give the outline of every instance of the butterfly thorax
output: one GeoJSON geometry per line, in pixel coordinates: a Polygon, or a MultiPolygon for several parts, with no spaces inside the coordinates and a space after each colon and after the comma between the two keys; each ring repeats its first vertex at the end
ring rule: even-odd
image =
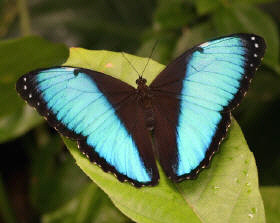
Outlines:
{"type": "Polygon", "coordinates": [[[136,84],[138,85],[136,92],[137,92],[137,101],[140,105],[141,107],[144,111],[145,116],[146,124],[147,129],[151,131],[154,129],[155,122],[153,109],[152,102],[152,95],[150,89],[146,84],[146,79],[139,77],[140,78],[136,80],[136,84]]]}

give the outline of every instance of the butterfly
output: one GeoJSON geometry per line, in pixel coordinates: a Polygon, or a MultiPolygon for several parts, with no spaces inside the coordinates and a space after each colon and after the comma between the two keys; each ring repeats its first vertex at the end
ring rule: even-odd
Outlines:
{"type": "Polygon", "coordinates": [[[111,172],[122,182],[127,181],[138,187],[146,185],[156,185],[159,181],[159,174],[156,162],[158,160],[166,175],[174,182],[179,182],[186,179],[194,179],[200,171],[208,166],[213,156],[218,150],[220,144],[226,135],[230,122],[231,111],[238,105],[248,89],[249,84],[263,57],[266,47],[264,39],[254,34],[235,34],[217,38],[193,47],[174,60],[164,69],[158,75],[148,87],[146,79],[141,76],[136,80],[137,88],[111,76],[93,70],[76,67],[61,66],[32,71],[20,77],[16,84],[17,92],[47,120],[50,125],[63,135],[77,141],[78,148],[94,163],[98,165],[106,172],[111,172]]]}

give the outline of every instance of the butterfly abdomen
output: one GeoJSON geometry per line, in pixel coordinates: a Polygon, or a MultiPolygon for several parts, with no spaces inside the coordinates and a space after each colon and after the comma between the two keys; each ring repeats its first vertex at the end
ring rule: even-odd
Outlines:
{"type": "Polygon", "coordinates": [[[146,126],[147,130],[152,131],[154,130],[155,124],[154,112],[152,106],[151,108],[144,110],[145,118],[146,122],[146,126]]]}

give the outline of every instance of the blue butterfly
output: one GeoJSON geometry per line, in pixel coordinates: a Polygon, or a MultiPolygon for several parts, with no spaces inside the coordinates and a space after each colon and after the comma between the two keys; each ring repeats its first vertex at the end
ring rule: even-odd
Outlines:
{"type": "Polygon", "coordinates": [[[33,71],[24,75],[17,81],[16,88],[20,95],[43,116],[47,119],[48,123],[60,133],[77,141],[79,149],[93,162],[99,165],[104,171],[114,173],[121,182],[128,181],[136,186],[149,185],[156,185],[159,180],[159,175],[155,160],[159,161],[166,175],[174,182],[195,178],[202,168],[206,168],[224,137],[230,124],[230,113],[238,104],[247,91],[250,82],[263,57],[266,46],[262,38],[253,34],[234,34],[209,41],[193,47],[173,61],[147,86],[145,79],[141,76],[136,80],[137,89],[111,76],[92,70],[75,67],[57,67],[33,71]],[[152,142],[151,131],[154,138],[154,146],[152,142]]]}

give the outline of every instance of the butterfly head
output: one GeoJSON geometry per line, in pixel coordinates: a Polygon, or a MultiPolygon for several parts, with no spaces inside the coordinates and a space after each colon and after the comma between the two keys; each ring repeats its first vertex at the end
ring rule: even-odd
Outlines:
{"type": "Polygon", "coordinates": [[[139,86],[145,86],[147,82],[147,80],[141,76],[136,80],[136,84],[139,86]]]}
{"type": "Polygon", "coordinates": [[[142,102],[142,103],[149,98],[150,98],[150,93],[149,88],[146,84],[147,80],[141,77],[143,76],[140,76],[136,81],[137,86],[138,84],[137,90],[138,100],[142,102]]]}

